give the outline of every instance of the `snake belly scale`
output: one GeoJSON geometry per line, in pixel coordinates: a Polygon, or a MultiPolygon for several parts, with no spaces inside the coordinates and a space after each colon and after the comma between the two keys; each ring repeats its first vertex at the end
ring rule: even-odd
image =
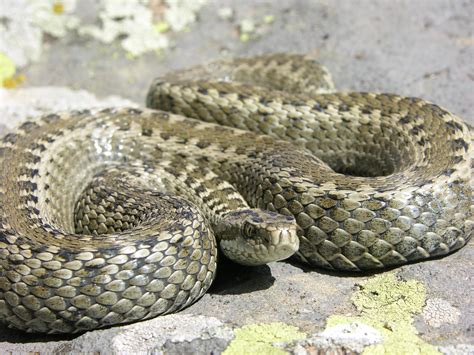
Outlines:
{"type": "MultiPolygon", "coordinates": [[[[472,167],[473,148],[470,127],[457,117],[435,105],[420,99],[373,93],[330,93],[333,89],[327,73],[321,66],[303,56],[279,54],[217,62],[167,75],[154,82],[147,97],[148,110],[124,108],[53,113],[23,123],[15,132],[5,135],[0,147],[0,319],[17,328],[34,332],[78,332],[152,317],[176,311],[192,303],[206,292],[215,275],[217,250],[210,217],[200,211],[199,201],[170,193],[133,187],[123,194],[119,191],[99,196],[97,204],[114,207],[109,216],[96,218],[99,224],[126,227],[93,235],[76,233],[78,222],[74,217],[78,202],[90,182],[104,171],[131,164],[157,165],[161,161],[179,161],[181,165],[208,169],[223,182],[214,188],[241,194],[243,205],[296,219],[300,247],[295,256],[311,266],[354,271],[387,267],[446,254],[465,245],[473,234],[472,167]]],[[[87,206],[83,207],[79,224],[90,223],[87,206]]],[[[208,211],[219,210],[217,202],[208,211]]]]}

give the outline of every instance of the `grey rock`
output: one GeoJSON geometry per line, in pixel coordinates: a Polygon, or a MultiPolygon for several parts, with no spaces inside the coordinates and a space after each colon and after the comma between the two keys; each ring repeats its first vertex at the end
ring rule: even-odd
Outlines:
{"type": "Polygon", "coordinates": [[[191,341],[175,342],[168,340],[162,347],[163,352],[169,354],[174,354],[178,355],[185,354],[194,354],[198,353],[203,354],[218,354],[224,351],[230,341],[218,338],[213,339],[196,339],[191,341]]]}
{"type": "Polygon", "coordinates": [[[106,107],[111,106],[115,107],[124,106],[137,106],[137,104],[129,100],[116,96],[109,96],[102,98],[98,98],[92,93],[82,90],[74,90],[64,87],[44,86],[29,88],[19,88],[14,90],[4,89],[0,88],[0,134],[10,130],[22,120],[51,111],[57,111],[79,109],[106,107]]]}
{"type": "Polygon", "coordinates": [[[233,337],[232,331],[216,318],[200,316],[176,314],[159,317],[146,321],[140,322],[125,326],[85,333],[71,341],[24,344],[0,343],[0,349],[2,353],[10,352],[14,353],[25,352],[32,352],[66,354],[99,353],[104,354],[158,354],[168,350],[174,353],[209,353],[217,349],[224,349],[233,337]]]}

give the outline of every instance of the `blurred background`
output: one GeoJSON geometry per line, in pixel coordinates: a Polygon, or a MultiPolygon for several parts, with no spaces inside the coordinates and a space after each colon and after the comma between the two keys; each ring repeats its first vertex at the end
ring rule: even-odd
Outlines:
{"type": "Polygon", "coordinates": [[[388,92],[421,97],[435,102],[469,121],[474,123],[474,49],[473,28],[474,0],[365,0],[357,1],[335,0],[238,0],[0,0],[0,85],[5,89],[0,91],[2,123],[8,126],[25,114],[34,113],[27,98],[36,98],[36,106],[68,108],[73,97],[78,105],[97,104],[96,98],[103,104],[130,103],[107,97],[112,94],[143,105],[148,85],[154,77],[174,69],[191,66],[224,57],[243,56],[271,52],[289,52],[308,53],[327,66],[333,75],[337,87],[342,90],[388,92]],[[63,88],[88,92],[70,92],[63,88]],[[31,108],[25,111],[25,102],[31,108]]]}

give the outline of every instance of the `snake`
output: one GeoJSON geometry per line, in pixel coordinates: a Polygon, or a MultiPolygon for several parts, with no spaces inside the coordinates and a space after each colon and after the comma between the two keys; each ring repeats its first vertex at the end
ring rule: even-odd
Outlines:
{"type": "Polygon", "coordinates": [[[301,54],[269,54],[246,58],[226,59],[166,74],[153,81],[146,98],[147,108],[95,108],[50,113],[28,119],[0,140],[0,321],[26,332],[75,333],[147,319],[181,310],[204,295],[214,279],[221,253],[243,265],[257,265],[290,257],[311,267],[355,272],[389,268],[450,253],[464,246],[473,235],[472,127],[453,114],[423,99],[371,92],[336,92],[328,70],[314,60],[301,54]]]}

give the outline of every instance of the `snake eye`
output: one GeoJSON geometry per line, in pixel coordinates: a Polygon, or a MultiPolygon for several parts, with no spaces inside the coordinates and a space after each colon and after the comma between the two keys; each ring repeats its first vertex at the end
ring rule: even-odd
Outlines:
{"type": "Polygon", "coordinates": [[[257,233],[257,228],[253,225],[251,223],[245,222],[243,228],[243,234],[246,238],[250,238],[254,237],[257,233]]]}

